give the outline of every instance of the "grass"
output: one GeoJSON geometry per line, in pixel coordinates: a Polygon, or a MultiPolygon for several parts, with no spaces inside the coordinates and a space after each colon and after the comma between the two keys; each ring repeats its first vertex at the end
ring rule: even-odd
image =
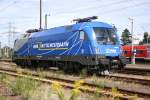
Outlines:
{"type": "MultiPolygon", "coordinates": [[[[81,93],[81,91],[79,89],[82,85],[84,81],[82,80],[78,80],[80,81],[76,81],[73,86],[75,87],[71,90],[71,94],[68,100],[79,100],[77,99],[78,97],[81,93]]],[[[56,93],[59,99],[60,100],[66,100],[65,93],[64,92],[64,88],[59,84],[61,83],[55,82],[51,84],[51,88],[55,93],[55,95],[56,93]]]]}
{"type": "MultiPolygon", "coordinates": [[[[50,99],[53,94],[55,94],[54,99],[52,99],[53,100],[56,98],[59,100],[79,100],[79,98],[81,98],[81,99],[80,100],[85,100],[80,97],[83,93],[78,89],[82,86],[83,83],[83,80],[76,81],[74,84],[74,88],[68,93],[70,94],[66,94],[65,89],[64,87],[63,87],[58,83],[57,82],[50,85],[51,86],[46,86],[46,87],[41,84],[41,83],[31,79],[32,75],[29,74],[27,78],[23,78],[19,77],[14,80],[15,81],[10,81],[8,77],[6,75],[2,74],[1,76],[0,74],[0,82],[7,83],[7,84],[13,91],[16,95],[20,95],[22,98],[22,100],[51,100],[51,99],[50,99]],[[68,95],[68,99],[67,97],[68,95]]],[[[105,80],[99,80],[97,76],[95,75],[93,75],[92,80],[93,84],[97,85],[97,91],[101,90],[103,89],[105,84],[105,80]]],[[[90,98],[86,98],[85,96],[85,99],[90,100],[98,100],[103,97],[99,92],[95,92],[90,98]]],[[[111,100],[118,100],[117,96],[121,94],[119,92],[115,87],[113,88],[112,89],[113,99],[111,100]]],[[[39,76],[43,77],[46,75],[42,73],[40,73],[41,75],[39,76]]],[[[85,74],[83,73],[82,75],[83,77],[86,76],[86,72],[85,74]]],[[[19,74],[22,74],[22,71],[18,71],[19,74]]],[[[108,100],[110,100],[109,98],[108,100]]]]}
{"type": "Polygon", "coordinates": [[[92,83],[98,87],[100,89],[104,89],[106,83],[105,80],[99,80],[97,76],[94,74],[92,77],[92,83]]]}
{"type": "Polygon", "coordinates": [[[123,96],[122,95],[118,90],[116,87],[112,87],[112,90],[113,100],[120,100],[119,97],[119,96],[123,96]]]}
{"type": "Polygon", "coordinates": [[[81,91],[79,89],[82,85],[84,82],[83,80],[79,80],[74,83],[74,87],[71,91],[71,95],[70,100],[77,100],[77,98],[81,93],[81,91]]]}
{"type": "Polygon", "coordinates": [[[65,100],[65,95],[64,95],[62,86],[57,82],[55,82],[51,84],[51,88],[55,93],[56,94],[58,95],[59,100],[65,100]]]}
{"type": "Polygon", "coordinates": [[[4,74],[0,74],[0,82],[3,83],[4,83],[5,79],[6,79],[6,75],[4,74]]]}
{"type": "Polygon", "coordinates": [[[52,100],[50,98],[52,95],[52,91],[50,90],[50,86],[48,85],[40,85],[40,86],[36,88],[30,97],[29,100],[52,100]]]}
{"type": "MultiPolygon", "coordinates": [[[[8,75],[2,74],[0,76],[0,81],[1,83],[6,85],[11,88],[13,92],[17,95],[20,95],[21,96],[23,100],[28,100],[31,95],[34,91],[40,84],[41,83],[34,80],[33,80],[29,77],[33,77],[28,75],[28,77],[24,78],[26,77],[18,77],[14,80],[11,80],[10,77],[6,76],[8,75]]],[[[22,74],[22,72],[18,71],[19,74],[22,74]]]]}
{"type": "Polygon", "coordinates": [[[0,100],[6,100],[8,99],[4,96],[0,95],[0,100]]]}
{"type": "Polygon", "coordinates": [[[80,77],[81,79],[86,77],[87,75],[87,69],[82,69],[80,73],[80,77]]]}
{"type": "MultiPolygon", "coordinates": [[[[99,80],[97,76],[95,75],[93,75],[92,78],[93,79],[92,82],[94,84],[97,86],[98,86],[97,91],[99,90],[103,90],[105,86],[105,82],[106,84],[105,80],[99,80]]],[[[119,100],[119,98],[118,97],[123,95],[118,91],[119,90],[115,87],[112,87],[111,91],[112,93],[112,97],[113,95],[112,100],[119,100]]],[[[99,100],[99,98],[96,98],[102,96],[97,92],[95,92],[94,96],[95,94],[95,100],[99,100]]]]}
{"type": "Polygon", "coordinates": [[[29,78],[22,78],[18,77],[15,81],[10,84],[9,85],[13,91],[16,95],[22,95],[20,96],[24,99],[22,100],[28,100],[30,96],[34,91],[34,90],[41,84],[36,81],[29,78]]]}

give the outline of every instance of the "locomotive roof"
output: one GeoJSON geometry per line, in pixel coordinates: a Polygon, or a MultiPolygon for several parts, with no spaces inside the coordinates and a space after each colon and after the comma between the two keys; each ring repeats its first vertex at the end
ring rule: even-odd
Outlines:
{"type": "Polygon", "coordinates": [[[106,23],[102,22],[85,22],[81,23],[75,23],[77,24],[63,26],[51,28],[46,30],[41,31],[32,33],[31,36],[32,37],[37,37],[46,35],[51,34],[59,34],[73,31],[80,30],[86,27],[101,27],[112,28],[112,26],[106,23]]]}

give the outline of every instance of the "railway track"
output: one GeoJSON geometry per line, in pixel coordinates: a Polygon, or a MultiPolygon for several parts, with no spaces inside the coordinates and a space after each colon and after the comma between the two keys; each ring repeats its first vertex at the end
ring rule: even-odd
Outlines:
{"type": "MultiPolygon", "coordinates": [[[[121,74],[121,70],[119,73],[115,74],[116,73],[111,74],[101,75],[100,77],[112,78],[111,79],[113,78],[113,80],[117,81],[120,80],[118,81],[123,81],[131,83],[134,83],[132,82],[137,83],[142,85],[146,85],[150,86],[150,77],[147,76],[137,75],[133,73],[130,73],[130,74],[124,70],[123,70],[121,74]]],[[[55,68],[54,68],[50,68],[52,69],[48,69],[48,71],[52,71],[55,72],[59,70],[55,68]]],[[[8,64],[10,63],[3,63],[7,65],[8,64]]]]}
{"type": "MultiPolygon", "coordinates": [[[[111,80],[119,81],[117,80],[122,81],[123,81],[131,83],[136,83],[144,85],[146,85],[150,86],[150,78],[149,77],[145,77],[140,75],[136,75],[122,74],[118,73],[120,74],[113,74],[103,75],[100,77],[105,77],[108,78],[106,77],[113,79],[111,80]]],[[[150,96],[150,94],[143,91],[144,92],[138,91],[134,91],[130,89],[123,89],[119,88],[119,91],[123,91],[123,93],[128,93],[126,94],[130,93],[133,94],[134,93],[139,94],[141,96],[146,94],[146,96],[150,96]]],[[[67,80],[67,83],[74,83],[72,82],[76,80],[67,80]]],[[[109,86],[105,86],[105,90],[106,88],[109,89],[113,87],[109,86]]],[[[44,78],[50,78],[56,80],[54,79],[56,78],[47,76],[44,78]]],[[[4,65],[8,65],[11,63],[8,63],[4,62],[4,65]]],[[[3,69],[1,70],[10,71],[9,69],[8,69],[3,69]]],[[[52,68],[50,71],[58,71],[55,69],[53,70],[52,68]]],[[[37,74],[32,74],[35,76],[40,76],[37,74]]],[[[11,70],[12,72],[16,72],[17,71],[11,70]]],[[[64,81],[64,78],[63,80],[59,78],[61,81],[64,81]]],[[[28,73],[24,72],[22,73],[26,74],[28,73]]],[[[87,84],[85,83],[84,83],[85,85],[87,84]]]]}
{"type": "MultiPolygon", "coordinates": [[[[146,76],[139,75],[135,75],[129,74],[131,75],[127,74],[117,73],[116,74],[114,73],[112,74],[101,75],[98,77],[105,77],[110,79],[110,78],[115,81],[122,81],[130,83],[137,83],[135,84],[139,83],[138,84],[150,86],[150,77],[146,76]]],[[[55,68],[50,68],[52,69],[48,69],[48,71],[56,72],[59,70],[55,68]]],[[[4,63],[7,64],[9,63],[4,63]]]]}
{"type": "Polygon", "coordinates": [[[117,73],[115,74],[102,75],[102,77],[111,78],[113,80],[118,81],[122,81],[130,83],[137,83],[135,84],[139,83],[138,84],[150,86],[150,77],[138,75],[134,75],[124,74],[117,73]]]}
{"type": "MultiPolygon", "coordinates": [[[[150,76],[150,67],[143,67],[145,68],[141,67],[136,67],[136,65],[133,65],[133,67],[130,63],[129,65],[131,67],[124,67],[126,68],[122,70],[114,71],[116,73],[131,74],[136,75],[141,75],[150,76]]],[[[0,62],[8,62],[8,63],[13,61],[10,59],[0,59],[0,62]]],[[[140,65],[139,65],[137,66],[142,66],[140,65]]],[[[127,64],[127,66],[128,66],[128,65],[127,64]]]]}
{"type": "MultiPolygon", "coordinates": [[[[39,77],[39,74],[35,73],[32,73],[32,77],[31,78],[35,80],[40,81],[45,83],[49,83],[50,84],[56,81],[60,83],[63,86],[69,88],[73,88],[73,83],[77,80],[71,80],[59,78],[54,77],[46,76],[43,78],[39,77]]],[[[109,96],[113,96],[112,92],[111,91],[112,87],[110,86],[105,86],[104,90],[97,90],[98,86],[97,85],[85,82],[84,82],[82,87],[79,89],[82,91],[88,92],[92,93],[97,92],[101,94],[109,96]]],[[[119,98],[122,99],[128,99],[126,100],[134,98],[134,94],[136,94],[140,97],[150,97],[150,93],[135,91],[133,91],[129,89],[124,89],[118,88],[118,90],[124,95],[119,95],[119,98]]],[[[0,73],[6,74],[9,75],[16,77],[26,77],[30,74],[27,72],[22,72],[22,74],[18,74],[17,71],[13,70],[4,69],[0,69],[0,73]]]]}
{"type": "Polygon", "coordinates": [[[10,59],[0,59],[1,62],[12,62],[12,60],[10,59]]]}
{"type": "Polygon", "coordinates": [[[137,75],[150,76],[150,68],[149,70],[143,69],[139,69],[133,68],[135,69],[125,68],[127,69],[116,71],[115,72],[115,73],[119,73],[128,74],[137,75]]]}

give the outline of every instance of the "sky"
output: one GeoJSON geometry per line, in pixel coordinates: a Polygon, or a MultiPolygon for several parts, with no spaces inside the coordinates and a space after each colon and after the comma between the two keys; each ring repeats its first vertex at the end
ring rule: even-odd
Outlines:
{"type": "MultiPolygon", "coordinates": [[[[134,36],[135,38],[139,38],[141,40],[143,36],[143,33],[146,32],[150,33],[150,0],[42,0],[42,26],[44,29],[44,18],[45,14],[49,14],[48,19],[48,28],[50,28],[64,25],[68,25],[73,24],[72,20],[76,18],[82,18],[92,16],[97,16],[100,18],[96,20],[98,21],[105,22],[116,26],[118,30],[118,35],[121,36],[122,32],[127,27],[130,31],[131,29],[131,22],[128,18],[133,18],[133,24],[134,36]]],[[[41,0],[0,0],[0,42],[2,42],[2,46],[9,45],[13,45],[13,41],[15,38],[19,38],[22,34],[24,34],[26,30],[31,29],[39,28],[39,1],[41,0]],[[12,37],[12,34],[8,34],[9,31],[14,31],[16,32],[12,37]]],[[[135,40],[135,43],[137,43],[137,40],[135,40]]]]}

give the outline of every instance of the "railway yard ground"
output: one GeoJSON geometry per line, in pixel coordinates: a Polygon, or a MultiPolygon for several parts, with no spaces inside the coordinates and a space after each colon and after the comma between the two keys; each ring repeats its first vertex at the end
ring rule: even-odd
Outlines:
{"type": "Polygon", "coordinates": [[[80,75],[68,74],[63,73],[62,71],[58,71],[57,69],[49,69],[43,70],[39,68],[40,69],[32,69],[22,68],[11,62],[1,61],[0,64],[0,99],[4,100],[8,99],[9,100],[25,100],[23,99],[30,100],[77,100],[113,100],[117,98],[121,99],[132,100],[150,100],[150,73],[150,66],[147,64],[139,64],[139,63],[135,65],[128,64],[124,71],[120,72],[112,72],[114,73],[99,76],[95,75],[88,75],[85,73],[80,73],[80,75]],[[135,70],[133,74],[132,75],[131,71],[135,70]],[[130,70],[130,74],[128,71],[130,70]],[[141,73],[143,74],[138,74],[141,73]]]}

